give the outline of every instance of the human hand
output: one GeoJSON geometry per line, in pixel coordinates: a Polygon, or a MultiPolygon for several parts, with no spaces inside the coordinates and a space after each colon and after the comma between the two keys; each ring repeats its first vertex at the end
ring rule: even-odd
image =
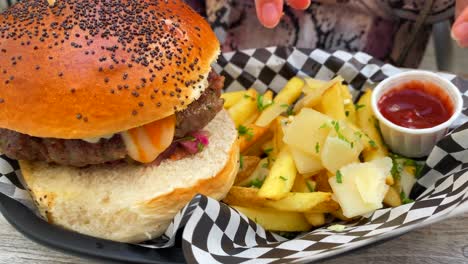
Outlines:
{"type": "MultiPolygon", "coordinates": [[[[262,25],[268,28],[274,28],[279,22],[283,14],[283,8],[284,0],[255,0],[256,10],[257,16],[259,20],[262,25]]],[[[311,0],[286,0],[288,5],[294,9],[303,10],[309,7],[311,0]]]]}
{"type": "Polygon", "coordinates": [[[457,18],[452,28],[452,36],[457,42],[459,46],[466,48],[468,48],[468,0],[457,0],[456,3],[456,16],[457,18]]]}

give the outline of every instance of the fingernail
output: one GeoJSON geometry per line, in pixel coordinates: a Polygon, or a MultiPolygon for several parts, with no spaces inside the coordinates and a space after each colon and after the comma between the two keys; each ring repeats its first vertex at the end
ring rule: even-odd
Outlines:
{"type": "Polygon", "coordinates": [[[278,24],[280,15],[279,11],[274,3],[265,3],[261,8],[261,12],[264,26],[269,28],[273,28],[278,24]]]}
{"type": "Polygon", "coordinates": [[[468,44],[468,22],[464,22],[453,27],[452,31],[451,32],[452,38],[453,38],[457,41],[459,45],[463,46],[467,46],[468,44]]]}

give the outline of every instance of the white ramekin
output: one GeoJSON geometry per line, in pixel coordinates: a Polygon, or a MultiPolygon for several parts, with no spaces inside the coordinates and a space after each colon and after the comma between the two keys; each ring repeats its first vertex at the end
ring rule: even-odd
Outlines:
{"type": "Polygon", "coordinates": [[[393,76],[386,79],[376,86],[372,94],[371,105],[376,117],[379,121],[380,127],[384,141],[390,148],[394,152],[409,157],[417,158],[427,156],[431,151],[437,142],[446,134],[449,127],[458,117],[462,110],[463,100],[458,88],[449,81],[441,77],[434,73],[425,71],[413,70],[415,71],[407,71],[393,76]],[[443,123],[431,128],[418,129],[406,128],[395,124],[386,119],[380,112],[378,108],[378,103],[382,95],[401,84],[412,80],[427,81],[435,84],[445,91],[452,101],[454,107],[453,114],[450,119],[443,123]]]}

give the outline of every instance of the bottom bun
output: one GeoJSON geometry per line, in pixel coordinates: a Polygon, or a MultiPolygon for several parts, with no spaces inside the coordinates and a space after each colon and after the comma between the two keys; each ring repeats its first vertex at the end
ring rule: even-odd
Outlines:
{"type": "Polygon", "coordinates": [[[221,111],[205,128],[210,134],[210,143],[202,152],[177,161],[165,160],[158,166],[149,166],[130,164],[108,165],[98,165],[85,168],[77,168],[37,162],[19,161],[24,180],[41,213],[49,222],[86,235],[122,242],[138,242],[161,236],[177,212],[182,208],[198,193],[206,195],[219,200],[223,199],[233,184],[238,168],[239,148],[236,140],[237,132],[233,123],[226,111],[221,111]]]}

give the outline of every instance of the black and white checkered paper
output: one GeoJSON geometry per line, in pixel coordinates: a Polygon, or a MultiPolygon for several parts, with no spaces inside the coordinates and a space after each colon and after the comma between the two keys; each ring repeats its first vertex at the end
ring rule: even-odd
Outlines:
{"type": "MultiPolygon", "coordinates": [[[[176,241],[176,233],[182,233],[182,249],[188,263],[270,263],[309,262],[338,254],[407,232],[420,227],[443,219],[453,211],[467,204],[468,197],[468,81],[453,75],[440,73],[444,77],[454,83],[462,91],[464,102],[464,110],[451,133],[441,140],[428,157],[422,174],[412,191],[411,196],[416,202],[394,208],[380,209],[369,215],[351,223],[342,223],[347,227],[342,231],[333,231],[323,228],[302,234],[293,239],[287,239],[268,231],[235,210],[224,204],[203,195],[198,195],[184,208],[178,213],[163,237],[139,245],[151,248],[171,247],[176,241]]],[[[349,85],[354,98],[359,98],[361,91],[402,70],[381,62],[364,53],[349,53],[341,51],[330,53],[321,50],[275,47],[260,49],[253,49],[222,54],[214,68],[218,72],[226,77],[225,90],[230,91],[254,88],[263,93],[268,89],[278,92],[292,76],[309,76],[324,80],[329,80],[340,74],[349,85]]],[[[0,160],[0,191],[10,197],[35,210],[27,192],[20,183],[21,178],[17,162],[1,155],[0,160]]]]}

